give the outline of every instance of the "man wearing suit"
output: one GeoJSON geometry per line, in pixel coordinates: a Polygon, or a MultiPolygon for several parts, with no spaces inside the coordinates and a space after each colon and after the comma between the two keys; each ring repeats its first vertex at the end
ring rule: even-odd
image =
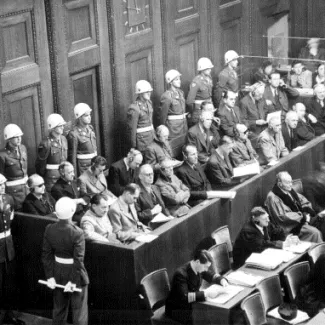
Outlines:
{"type": "Polygon", "coordinates": [[[215,135],[211,132],[211,128],[213,120],[213,112],[205,110],[201,112],[201,113],[199,122],[195,125],[189,129],[187,137],[187,143],[192,145],[196,147],[198,152],[198,159],[200,164],[205,165],[209,159],[213,151],[217,146],[220,138],[218,133],[215,133],[215,135]]]}
{"type": "Polygon", "coordinates": [[[306,108],[304,104],[302,103],[296,103],[294,107],[295,112],[296,111],[298,118],[298,122],[296,130],[297,138],[297,146],[302,146],[306,144],[308,142],[315,138],[315,131],[313,127],[311,126],[309,118],[306,114],[306,108]]]}
{"type": "Polygon", "coordinates": [[[36,174],[34,174],[29,177],[27,184],[31,192],[27,195],[23,204],[23,212],[44,216],[48,216],[54,212],[55,200],[50,194],[45,191],[45,183],[43,178],[36,174]]]}
{"type": "Polygon", "coordinates": [[[111,223],[113,227],[113,231],[116,235],[119,240],[126,243],[130,242],[134,240],[139,236],[149,231],[147,227],[139,221],[136,210],[134,205],[139,197],[140,191],[139,185],[132,183],[125,186],[125,187],[121,196],[112,204],[108,213],[111,223]]]}
{"type": "Polygon", "coordinates": [[[217,115],[220,119],[220,129],[222,134],[230,137],[234,137],[237,131],[236,128],[236,124],[242,123],[241,118],[239,107],[235,106],[238,94],[230,90],[226,90],[223,96],[223,101],[218,110],[217,115]]]}
{"type": "Polygon", "coordinates": [[[45,229],[43,242],[42,259],[43,264],[48,287],[53,290],[53,325],[65,324],[68,314],[70,303],[72,307],[73,324],[84,325],[88,325],[88,288],[89,280],[87,272],[84,265],[85,241],[83,231],[71,222],[72,218],[76,210],[76,203],[71,199],[67,197],[62,197],[56,204],[55,209],[59,220],[57,223],[49,224],[45,229]],[[56,284],[65,285],[64,289],[56,288],[56,284]],[[81,292],[74,291],[77,288],[81,288],[81,292]]]}
{"type": "Polygon", "coordinates": [[[146,225],[158,214],[162,212],[165,216],[169,216],[170,214],[163,201],[159,188],[155,185],[153,185],[154,175],[151,165],[145,164],[140,167],[139,174],[139,180],[140,192],[139,197],[135,205],[138,215],[139,220],[146,225]]]}
{"type": "Polygon", "coordinates": [[[58,200],[63,197],[68,197],[74,200],[77,205],[76,211],[73,220],[80,223],[81,218],[85,211],[87,207],[89,202],[89,198],[87,195],[81,196],[80,189],[78,182],[74,178],[74,168],[72,164],[68,162],[62,162],[59,167],[59,171],[61,176],[59,180],[55,183],[51,190],[51,194],[55,200],[59,201],[58,200]]]}
{"type": "Polygon", "coordinates": [[[325,111],[324,107],[325,91],[325,85],[321,84],[317,84],[314,89],[315,96],[314,97],[310,102],[307,110],[309,114],[308,116],[311,122],[313,127],[315,130],[315,135],[317,136],[321,135],[325,133],[325,111]]]}
{"type": "Polygon", "coordinates": [[[228,283],[226,279],[211,271],[209,271],[210,266],[214,263],[211,254],[205,250],[199,250],[194,252],[192,260],[177,269],[173,276],[171,286],[171,290],[166,300],[166,315],[176,321],[187,325],[192,324],[192,303],[206,300],[206,298],[214,298],[225,290],[221,287],[216,288],[215,285],[204,290],[200,289],[201,285],[203,279],[210,283],[219,284],[224,287],[228,285],[228,283]]]}
{"type": "Polygon", "coordinates": [[[142,164],[143,157],[140,151],[132,148],[129,152],[126,157],[116,162],[111,165],[107,179],[108,188],[118,197],[123,193],[124,188],[127,184],[134,183],[136,179],[139,166],[142,164]]]}
{"type": "Polygon", "coordinates": [[[290,152],[295,148],[297,147],[297,134],[296,130],[298,122],[298,117],[296,112],[294,111],[290,111],[286,113],[286,117],[284,122],[282,124],[281,130],[285,145],[285,146],[289,151],[290,152]]]}

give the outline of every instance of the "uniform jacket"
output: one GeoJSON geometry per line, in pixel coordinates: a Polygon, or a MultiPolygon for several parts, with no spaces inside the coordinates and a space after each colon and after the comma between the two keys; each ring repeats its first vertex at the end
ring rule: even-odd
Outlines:
{"type": "Polygon", "coordinates": [[[220,138],[219,134],[217,132],[214,136],[211,131],[212,130],[206,130],[207,138],[205,139],[200,127],[199,124],[197,124],[195,125],[189,129],[187,136],[187,143],[193,145],[197,148],[199,161],[201,164],[205,164],[215,148],[217,148],[220,138]]]}
{"type": "Polygon", "coordinates": [[[305,123],[303,120],[298,120],[297,129],[296,127],[297,141],[297,146],[302,146],[306,144],[308,142],[315,138],[315,131],[314,129],[309,122],[307,116],[306,119],[305,117],[306,121],[305,123]]]}
{"type": "Polygon", "coordinates": [[[84,265],[85,243],[84,235],[82,230],[68,220],[59,220],[58,222],[48,225],[45,230],[43,242],[42,258],[46,279],[54,277],[57,283],[64,285],[70,281],[79,287],[89,284],[87,272],[84,265]],[[73,264],[62,264],[55,262],[55,256],[62,258],[73,258],[73,264]]]}
{"type": "Polygon", "coordinates": [[[300,75],[294,74],[289,75],[289,79],[290,85],[291,87],[300,88],[312,88],[312,72],[308,70],[304,70],[300,75]]]}
{"type": "Polygon", "coordinates": [[[157,116],[156,121],[157,126],[162,125],[166,125],[169,130],[169,139],[174,138],[182,135],[187,132],[187,120],[185,116],[183,119],[173,120],[169,120],[168,116],[180,115],[186,113],[184,94],[182,90],[179,89],[175,90],[170,89],[165,92],[161,96],[159,109],[157,111],[157,116]]]}
{"type": "Polygon", "coordinates": [[[139,181],[140,190],[140,194],[138,199],[135,205],[139,220],[147,226],[151,219],[152,220],[154,216],[151,212],[151,209],[157,204],[159,204],[162,208],[162,213],[167,216],[171,215],[170,214],[168,210],[166,208],[159,189],[156,185],[152,185],[151,188],[155,198],[153,199],[150,193],[149,194],[145,188],[144,188],[140,182],[139,181]]]}
{"type": "MultiPolygon", "coordinates": [[[[200,74],[196,76],[195,76],[191,83],[189,91],[187,98],[186,103],[193,106],[195,100],[211,100],[213,83],[211,77],[205,76],[201,74],[200,74]]],[[[197,108],[199,108],[199,104],[197,108]]]]}
{"type": "MultiPolygon", "coordinates": [[[[11,225],[14,218],[14,202],[12,197],[5,193],[2,197],[3,204],[2,207],[0,205],[0,233],[7,232],[11,230],[11,225]]],[[[2,263],[13,260],[15,256],[15,250],[11,234],[10,236],[0,239],[0,263],[2,263]]]]}
{"type": "Polygon", "coordinates": [[[290,136],[288,128],[286,123],[284,121],[282,124],[282,129],[281,127],[282,134],[284,141],[285,146],[289,151],[290,152],[295,148],[297,147],[297,130],[295,129],[291,129],[292,133],[292,136],[290,136]]]}
{"type": "Polygon", "coordinates": [[[235,138],[233,149],[229,156],[231,162],[234,167],[238,167],[239,165],[246,164],[252,162],[252,160],[257,159],[258,159],[258,156],[256,152],[253,148],[251,143],[249,139],[244,140],[237,138],[236,140],[235,138]]]}
{"type": "Polygon", "coordinates": [[[43,216],[47,216],[54,212],[55,210],[55,204],[56,202],[54,198],[47,192],[43,194],[42,199],[45,201],[43,202],[37,198],[36,197],[32,192],[27,195],[23,204],[23,212],[43,216]]]}
{"type": "Polygon", "coordinates": [[[161,142],[157,139],[155,139],[146,149],[144,153],[144,159],[145,163],[152,165],[153,169],[155,170],[159,170],[160,168],[159,164],[162,160],[167,159],[165,158],[172,159],[173,157],[173,153],[171,148],[169,144],[165,144],[161,142]]]}
{"type": "Polygon", "coordinates": [[[288,150],[285,146],[282,134],[282,132],[277,133],[274,137],[270,132],[269,129],[265,129],[258,137],[257,152],[259,156],[259,161],[261,165],[266,164],[273,160],[276,160],[289,154],[288,150]]]}
{"type": "Polygon", "coordinates": [[[138,169],[134,171],[130,169],[128,171],[124,160],[125,159],[122,159],[118,161],[113,163],[110,167],[109,172],[107,179],[108,188],[112,191],[112,193],[116,195],[117,197],[121,195],[123,191],[125,186],[130,183],[135,183],[136,177],[138,173],[138,169]]]}
{"type": "Polygon", "coordinates": [[[248,257],[253,253],[259,253],[268,248],[282,248],[282,244],[285,239],[285,235],[283,230],[281,228],[269,223],[268,227],[263,227],[264,236],[251,219],[246,223],[245,223],[235,241],[233,250],[234,264],[235,268],[242,266],[245,262],[248,257]]]}
{"type": "Polygon", "coordinates": [[[228,136],[233,137],[238,133],[236,129],[236,124],[241,123],[242,123],[242,121],[239,107],[236,106],[232,109],[234,113],[233,115],[232,111],[224,104],[222,104],[219,108],[217,115],[220,119],[220,129],[223,135],[227,135],[228,136]]]}
{"type": "Polygon", "coordinates": [[[145,103],[137,99],[136,101],[129,106],[127,113],[127,143],[129,148],[137,148],[138,150],[143,152],[149,144],[151,144],[155,136],[153,129],[145,132],[137,133],[137,129],[147,127],[153,126],[153,110],[151,101],[148,101],[145,103]]]}
{"type": "Polygon", "coordinates": [[[309,103],[309,105],[307,105],[307,109],[308,113],[312,114],[317,120],[317,123],[313,124],[311,124],[315,131],[315,135],[317,136],[321,135],[325,133],[325,98],[324,101],[324,107],[321,106],[316,97],[314,97],[309,103]]]}

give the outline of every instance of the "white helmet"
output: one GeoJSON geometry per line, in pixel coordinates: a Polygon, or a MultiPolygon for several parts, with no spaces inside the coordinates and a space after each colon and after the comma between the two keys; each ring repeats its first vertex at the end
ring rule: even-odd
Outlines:
{"type": "Polygon", "coordinates": [[[68,197],[62,197],[56,202],[55,207],[56,214],[59,219],[64,220],[72,218],[76,210],[76,204],[74,200],[68,197]]]}
{"type": "Polygon", "coordinates": [[[135,94],[139,94],[148,92],[153,91],[153,90],[150,83],[148,81],[144,80],[138,80],[135,86],[135,94]]]}
{"type": "Polygon", "coordinates": [[[79,104],[75,105],[74,110],[74,114],[76,119],[79,118],[86,113],[91,112],[92,110],[87,104],[83,103],[77,103],[79,104]]]}
{"type": "Polygon", "coordinates": [[[198,71],[202,71],[204,70],[213,68],[214,66],[209,58],[203,57],[199,59],[197,65],[197,69],[198,71]]]}
{"type": "Polygon", "coordinates": [[[53,129],[58,126],[62,126],[66,124],[65,120],[63,118],[60,114],[50,114],[48,117],[47,121],[48,127],[49,130],[53,129]]]}
{"type": "Polygon", "coordinates": [[[239,58],[239,55],[234,50],[230,50],[226,52],[224,56],[226,66],[229,62],[230,62],[234,60],[239,58]]]}
{"type": "Polygon", "coordinates": [[[7,180],[5,176],[1,174],[0,175],[0,185],[6,182],[7,180]]]}
{"type": "Polygon", "coordinates": [[[181,75],[177,70],[171,69],[173,70],[169,70],[166,74],[165,77],[166,81],[168,84],[172,82],[175,78],[181,76],[181,75]]]}
{"type": "Polygon", "coordinates": [[[22,130],[15,124],[8,124],[4,129],[4,139],[7,140],[8,140],[14,137],[22,136],[23,134],[22,130]]]}

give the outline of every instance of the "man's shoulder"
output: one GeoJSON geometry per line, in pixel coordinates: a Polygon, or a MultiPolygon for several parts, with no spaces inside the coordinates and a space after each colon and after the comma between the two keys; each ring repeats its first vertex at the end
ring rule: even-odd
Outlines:
{"type": "Polygon", "coordinates": [[[124,160],[122,159],[119,160],[111,164],[110,169],[115,170],[121,169],[124,163],[124,160]]]}

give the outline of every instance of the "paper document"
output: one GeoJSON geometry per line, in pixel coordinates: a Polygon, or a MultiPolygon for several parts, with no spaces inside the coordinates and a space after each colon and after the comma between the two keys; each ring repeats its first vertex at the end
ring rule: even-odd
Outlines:
{"type": "Polygon", "coordinates": [[[278,311],[278,308],[280,307],[277,307],[267,313],[268,316],[283,320],[288,323],[293,325],[298,324],[307,320],[310,318],[307,313],[304,312],[300,310],[297,311],[297,317],[292,320],[286,320],[281,317],[278,311]]]}
{"type": "Polygon", "coordinates": [[[257,161],[248,165],[233,168],[233,177],[239,177],[248,175],[252,175],[259,174],[260,172],[260,167],[257,161]]]}
{"type": "Polygon", "coordinates": [[[250,274],[240,270],[236,270],[238,271],[231,272],[230,274],[226,275],[226,277],[229,283],[239,285],[245,286],[252,287],[256,285],[262,280],[265,278],[263,276],[250,274]]]}
{"type": "Polygon", "coordinates": [[[160,213],[155,216],[151,221],[152,222],[156,223],[167,222],[173,219],[173,218],[170,217],[165,215],[164,214],[160,212],[160,213]]]}
{"type": "Polygon", "coordinates": [[[294,89],[298,91],[300,96],[305,97],[313,97],[314,95],[314,90],[311,88],[296,88],[294,89]]]}
{"type": "MultiPolygon", "coordinates": [[[[207,301],[213,302],[219,304],[224,304],[235,296],[241,291],[244,289],[244,288],[240,286],[229,285],[226,287],[221,288],[226,291],[221,293],[215,298],[207,298],[207,301]]],[[[221,286],[215,285],[219,287],[221,286]]],[[[217,288],[216,290],[218,290],[217,288]]]]}
{"type": "Polygon", "coordinates": [[[281,119],[281,110],[279,111],[273,112],[268,114],[267,117],[266,121],[269,122],[270,119],[274,117],[279,118],[277,119],[281,119]]]}
{"type": "Polygon", "coordinates": [[[295,151],[299,151],[303,149],[305,147],[303,146],[299,146],[291,150],[295,151]]]}
{"type": "Polygon", "coordinates": [[[284,250],[289,251],[295,253],[302,253],[309,249],[312,244],[311,242],[301,241],[300,243],[296,245],[292,245],[288,247],[285,247],[284,250]]]}
{"type": "Polygon", "coordinates": [[[274,160],[270,161],[267,165],[269,166],[273,166],[279,163],[279,161],[277,160],[274,160]]]}
{"type": "Polygon", "coordinates": [[[144,234],[146,235],[141,235],[135,238],[136,241],[141,242],[148,243],[152,241],[157,238],[159,237],[156,235],[148,234],[144,234]]]}
{"type": "Polygon", "coordinates": [[[264,250],[262,253],[263,256],[267,256],[272,259],[276,256],[280,258],[281,257],[283,261],[283,262],[287,262],[294,258],[297,255],[292,252],[281,249],[267,248],[269,249],[264,250]]]}
{"type": "Polygon", "coordinates": [[[270,258],[270,255],[267,254],[263,255],[263,253],[252,253],[249,257],[245,262],[246,266],[265,270],[272,270],[278,267],[283,261],[282,257],[279,253],[279,255],[275,255],[270,258]]]}
{"type": "Polygon", "coordinates": [[[217,198],[234,199],[236,195],[236,191],[208,191],[207,190],[208,196],[210,192],[211,197],[216,198],[217,198]]]}

